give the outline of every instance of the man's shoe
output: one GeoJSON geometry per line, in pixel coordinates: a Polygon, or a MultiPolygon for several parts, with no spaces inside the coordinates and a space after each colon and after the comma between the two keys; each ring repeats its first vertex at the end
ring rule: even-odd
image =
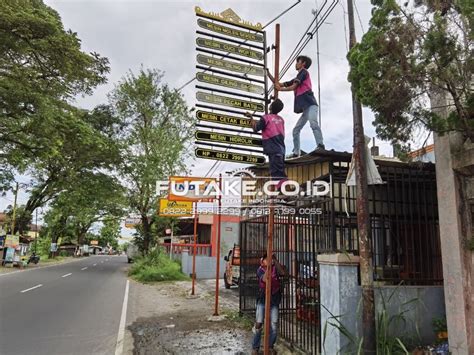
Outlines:
{"type": "Polygon", "coordinates": [[[319,144],[316,149],[317,150],[325,150],[325,145],[323,144],[319,144]]]}
{"type": "Polygon", "coordinates": [[[288,155],[284,158],[288,159],[292,159],[297,158],[301,155],[298,155],[294,153],[288,155]]]}

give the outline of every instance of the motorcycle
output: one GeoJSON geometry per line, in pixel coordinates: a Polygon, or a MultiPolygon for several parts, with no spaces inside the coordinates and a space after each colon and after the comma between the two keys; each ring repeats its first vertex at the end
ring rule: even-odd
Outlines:
{"type": "Polygon", "coordinates": [[[39,256],[34,253],[29,257],[29,258],[27,262],[27,264],[33,263],[37,265],[40,260],[40,256],[39,256]]]}

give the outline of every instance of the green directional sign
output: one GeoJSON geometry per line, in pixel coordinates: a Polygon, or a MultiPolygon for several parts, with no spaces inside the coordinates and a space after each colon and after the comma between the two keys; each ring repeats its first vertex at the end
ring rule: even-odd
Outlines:
{"type": "Polygon", "coordinates": [[[199,37],[195,40],[198,46],[221,51],[238,55],[251,58],[253,59],[262,60],[264,56],[262,50],[261,52],[240,46],[218,41],[210,39],[202,38],[199,37]]]}
{"type": "Polygon", "coordinates": [[[252,32],[248,32],[228,27],[215,23],[214,23],[200,19],[198,19],[198,24],[201,28],[221,34],[233,37],[256,42],[263,42],[263,36],[260,34],[252,32]]]}
{"type": "Polygon", "coordinates": [[[215,132],[201,131],[197,130],[195,134],[196,139],[202,141],[206,141],[232,144],[248,146],[261,147],[262,145],[262,140],[259,138],[255,138],[247,136],[243,136],[230,134],[220,133],[215,132]]]}
{"type": "Polygon", "coordinates": [[[201,82],[225,87],[243,91],[259,94],[264,94],[264,87],[236,80],[221,76],[214,75],[200,72],[196,74],[196,79],[201,82]]]}
{"type": "Polygon", "coordinates": [[[234,72],[252,75],[259,76],[264,76],[264,72],[263,68],[255,66],[243,64],[225,60],[212,57],[200,54],[197,54],[197,62],[200,64],[217,68],[228,70],[234,72]]]}
{"type": "Polygon", "coordinates": [[[203,102],[230,107],[247,110],[262,112],[264,111],[264,105],[260,103],[252,102],[224,96],[211,94],[203,92],[198,91],[196,95],[197,100],[203,102]]]}
{"type": "Polygon", "coordinates": [[[206,111],[197,110],[196,115],[199,120],[209,122],[228,125],[246,128],[252,128],[252,120],[242,117],[237,117],[206,111]]]}
{"type": "Polygon", "coordinates": [[[236,153],[220,151],[202,148],[196,148],[195,153],[196,157],[201,158],[215,160],[227,161],[237,163],[252,164],[261,165],[265,163],[265,158],[262,156],[252,156],[252,155],[236,153]]]}

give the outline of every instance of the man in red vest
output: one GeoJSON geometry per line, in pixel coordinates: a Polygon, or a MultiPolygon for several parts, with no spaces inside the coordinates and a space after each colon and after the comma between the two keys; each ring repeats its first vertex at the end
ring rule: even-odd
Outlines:
{"type": "Polygon", "coordinates": [[[269,261],[266,253],[265,253],[260,260],[260,266],[257,271],[257,278],[259,286],[256,303],[256,323],[252,330],[254,334],[252,345],[252,355],[258,354],[261,342],[262,328],[264,322],[265,310],[265,295],[267,270],[271,270],[271,289],[270,316],[271,320],[270,345],[271,352],[274,353],[273,347],[277,339],[279,306],[282,297],[280,277],[286,275],[286,271],[274,255],[269,261]],[[268,263],[271,262],[271,268],[268,268],[268,263]]]}

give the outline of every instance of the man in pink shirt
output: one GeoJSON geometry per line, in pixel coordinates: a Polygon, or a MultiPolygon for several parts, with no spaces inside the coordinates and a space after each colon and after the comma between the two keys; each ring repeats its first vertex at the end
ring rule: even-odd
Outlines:
{"type": "Polygon", "coordinates": [[[300,142],[300,132],[309,120],[316,143],[317,149],[325,149],[321,129],[318,123],[318,104],[313,93],[310,75],[308,70],[312,62],[310,58],[306,56],[297,56],[295,68],[298,72],[296,78],[282,84],[275,80],[267,69],[267,74],[278,91],[293,91],[295,96],[294,105],[294,113],[301,113],[301,116],[297,122],[293,130],[293,142],[294,144],[292,157],[296,157],[301,155],[300,142]]]}
{"type": "MultiPolygon", "coordinates": [[[[263,153],[268,156],[269,160],[270,174],[273,180],[279,181],[275,189],[279,190],[283,182],[287,180],[287,176],[285,172],[285,165],[284,161],[285,157],[285,142],[284,144],[285,134],[284,119],[278,115],[283,109],[284,106],[282,100],[276,99],[270,104],[270,114],[263,115],[259,121],[253,121],[253,128],[255,132],[262,131],[262,137],[263,153]]],[[[246,117],[252,117],[250,113],[246,113],[246,117]]]]}

